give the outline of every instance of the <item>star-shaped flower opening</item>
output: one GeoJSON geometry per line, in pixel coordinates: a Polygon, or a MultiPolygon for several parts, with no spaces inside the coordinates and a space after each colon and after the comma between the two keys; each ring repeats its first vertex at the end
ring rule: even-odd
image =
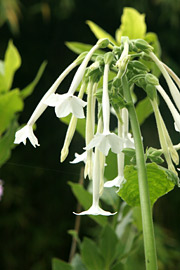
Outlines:
{"type": "Polygon", "coordinates": [[[112,213],[108,211],[106,211],[100,208],[99,205],[92,205],[89,209],[80,213],[78,213],[72,212],[76,215],[100,215],[107,216],[114,215],[118,212],[112,213]]]}
{"type": "Polygon", "coordinates": [[[109,187],[107,188],[114,187],[114,186],[120,188],[121,185],[125,180],[124,176],[118,176],[112,180],[105,182],[104,187],[109,187]]]}
{"type": "Polygon", "coordinates": [[[20,144],[22,141],[25,146],[26,144],[26,139],[28,138],[31,143],[34,147],[39,146],[38,141],[36,137],[33,132],[33,129],[31,125],[27,125],[23,127],[23,128],[16,132],[15,136],[15,140],[14,143],[16,144],[20,144]]]}
{"type": "Polygon", "coordinates": [[[67,94],[58,95],[60,94],[53,94],[48,97],[44,102],[46,104],[50,106],[55,107],[55,111],[56,115],[58,118],[65,117],[71,113],[77,118],[82,118],[86,117],[84,115],[83,107],[85,107],[87,103],[79,98],[71,94],[65,93],[67,94]]]}
{"type": "Polygon", "coordinates": [[[124,140],[116,135],[117,134],[112,133],[108,132],[110,133],[97,133],[91,141],[86,148],[86,150],[92,149],[92,148],[96,147],[106,156],[107,156],[110,149],[111,149],[111,151],[117,154],[121,152],[123,147],[124,140]]]}

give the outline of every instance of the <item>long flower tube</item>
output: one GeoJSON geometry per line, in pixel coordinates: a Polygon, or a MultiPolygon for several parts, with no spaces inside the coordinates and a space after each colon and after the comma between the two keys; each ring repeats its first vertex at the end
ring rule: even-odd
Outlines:
{"type": "Polygon", "coordinates": [[[158,105],[156,100],[151,101],[151,105],[152,104],[155,115],[157,126],[159,136],[161,147],[163,151],[163,153],[165,157],[168,167],[168,169],[176,173],[176,171],[172,162],[170,152],[168,146],[167,141],[165,136],[163,127],[162,122],[163,121],[159,110],[158,105]]]}
{"type": "Polygon", "coordinates": [[[85,107],[87,103],[74,96],[74,94],[82,79],[84,75],[87,66],[94,52],[98,49],[102,47],[106,47],[109,43],[109,40],[105,39],[101,39],[95,44],[87,54],[84,59],[83,61],[77,70],[69,88],[68,92],[65,94],[60,95],[58,94],[49,96],[45,101],[46,104],[50,106],[55,107],[55,112],[57,117],[64,117],[71,113],[72,113],[78,118],[84,118],[83,107],[85,107]]]}
{"type": "Polygon", "coordinates": [[[179,113],[171,101],[169,97],[164,90],[161,85],[156,85],[156,88],[163,98],[167,105],[173,117],[175,123],[175,127],[176,131],[180,132],[180,115],[179,113]]]}
{"type": "MultiPolygon", "coordinates": [[[[94,125],[95,117],[94,119],[95,112],[95,108],[94,104],[93,93],[94,83],[92,79],[90,79],[87,89],[87,106],[86,125],[86,137],[85,135],[86,142],[86,146],[89,144],[92,139],[94,135],[94,125]]],[[[84,176],[86,179],[87,175],[91,181],[92,179],[92,170],[93,166],[92,155],[93,150],[92,149],[88,149],[90,150],[87,150],[87,158],[84,172],[84,176]]]]}
{"type": "Polygon", "coordinates": [[[169,74],[171,76],[178,86],[180,89],[180,78],[176,75],[172,69],[168,67],[165,63],[161,62],[169,74]]]}
{"type": "MultiPolygon", "coordinates": [[[[69,152],[69,147],[75,132],[77,123],[77,118],[73,115],[72,114],[71,120],[70,120],[66,134],[66,135],[63,147],[61,151],[61,156],[60,161],[63,162],[66,158],[69,152]]],[[[86,88],[86,83],[84,82],[83,81],[78,95],[78,98],[82,99],[84,94],[84,92],[86,88]]]]}
{"type": "Polygon", "coordinates": [[[110,120],[110,107],[108,91],[108,81],[109,63],[105,64],[103,80],[103,92],[102,101],[103,121],[103,133],[101,133],[101,134],[97,132],[96,134],[89,144],[85,149],[88,150],[94,148],[92,147],[96,147],[106,156],[107,156],[110,149],[115,153],[117,154],[121,152],[123,145],[123,140],[120,138],[115,134],[110,132],[109,128],[110,120]]]}
{"type": "Polygon", "coordinates": [[[180,111],[180,93],[173,81],[169,75],[166,69],[163,64],[152,51],[151,53],[150,51],[149,55],[156,64],[162,73],[169,87],[171,94],[176,105],[179,111],[180,111]]]}
{"type": "Polygon", "coordinates": [[[75,61],[71,63],[56,80],[46,93],[42,98],[38,104],[30,118],[25,127],[16,132],[15,136],[15,140],[14,143],[17,144],[21,143],[22,141],[25,145],[26,143],[26,139],[28,138],[34,147],[39,146],[38,141],[33,132],[33,126],[34,124],[46,109],[48,107],[47,106],[44,102],[49,96],[55,92],[60,84],[64,79],[70,72],[73,69],[77,66],[78,62],[76,61],[75,61]]]}

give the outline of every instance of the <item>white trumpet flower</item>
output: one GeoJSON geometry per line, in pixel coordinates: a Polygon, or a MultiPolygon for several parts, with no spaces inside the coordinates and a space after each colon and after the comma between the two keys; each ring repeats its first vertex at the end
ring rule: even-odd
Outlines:
{"type": "Polygon", "coordinates": [[[93,169],[93,199],[92,206],[87,210],[80,213],[75,213],[74,211],[74,214],[79,215],[99,215],[108,216],[116,214],[117,213],[112,213],[108,211],[103,210],[99,205],[100,189],[100,180],[101,176],[100,165],[100,153],[98,149],[96,147],[95,152],[95,157],[93,169]]]}
{"type": "Polygon", "coordinates": [[[28,122],[27,121],[27,125],[18,131],[17,131],[15,135],[15,139],[14,143],[17,144],[21,143],[22,141],[25,145],[26,144],[26,140],[28,137],[30,141],[34,147],[39,146],[38,141],[33,132],[33,126],[34,124],[42,114],[45,110],[47,107],[47,106],[44,102],[51,94],[55,92],[60,84],[63,80],[69,73],[72,69],[76,67],[77,63],[75,60],[74,62],[69,65],[64,71],[57,79],[42,98],[35,109],[28,122]]]}
{"type": "Polygon", "coordinates": [[[179,132],[180,132],[180,115],[175,107],[169,97],[161,86],[162,85],[157,85],[156,88],[159,92],[165,101],[173,117],[174,121],[175,130],[179,132]]]}
{"type": "Polygon", "coordinates": [[[97,132],[93,139],[91,141],[87,146],[85,149],[88,150],[93,149],[91,148],[96,147],[106,156],[107,156],[110,149],[115,153],[117,154],[121,152],[123,145],[124,140],[123,140],[115,134],[110,132],[109,128],[110,116],[110,108],[108,90],[108,80],[109,64],[105,64],[104,74],[103,81],[103,94],[102,99],[103,119],[103,133],[99,133],[97,132]]]}
{"type": "Polygon", "coordinates": [[[34,147],[39,146],[38,140],[37,139],[33,132],[33,128],[32,126],[27,124],[26,126],[25,126],[21,129],[17,131],[15,135],[15,139],[14,143],[17,144],[21,143],[22,141],[25,146],[26,144],[26,139],[28,138],[31,143],[34,147]]]}
{"type": "Polygon", "coordinates": [[[60,95],[58,94],[53,94],[46,99],[45,104],[49,105],[50,106],[55,107],[55,111],[56,115],[58,118],[65,117],[71,113],[77,118],[84,118],[85,116],[84,117],[83,107],[85,107],[87,103],[87,102],[84,101],[77,97],[72,95],[72,94],[67,93],[65,94],[60,95]]]}
{"type": "Polygon", "coordinates": [[[169,75],[166,69],[168,68],[165,68],[163,63],[159,60],[153,52],[150,52],[149,55],[156,64],[162,73],[169,87],[171,94],[176,105],[179,111],[180,111],[180,93],[173,81],[169,75]]]}

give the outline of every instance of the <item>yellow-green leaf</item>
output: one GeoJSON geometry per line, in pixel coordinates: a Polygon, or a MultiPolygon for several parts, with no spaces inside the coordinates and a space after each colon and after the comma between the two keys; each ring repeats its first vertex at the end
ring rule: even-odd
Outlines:
{"type": "MultiPolygon", "coordinates": [[[[117,43],[113,37],[108,33],[96,24],[93,22],[89,20],[87,21],[86,22],[90,28],[91,30],[97,38],[98,39],[104,38],[108,38],[109,40],[110,41],[116,45],[117,45],[117,43]]],[[[111,47],[113,46],[109,45],[110,48],[113,48],[111,47]]]]}
{"type": "Polygon", "coordinates": [[[130,40],[131,39],[144,38],[146,31],[145,15],[143,14],[141,14],[136,10],[133,8],[127,7],[123,9],[123,14],[121,18],[121,24],[119,29],[117,29],[116,34],[116,39],[118,43],[119,44],[120,44],[122,35],[123,36],[128,36],[130,40]]]}
{"type": "Polygon", "coordinates": [[[14,45],[11,39],[8,44],[8,47],[5,54],[4,67],[4,74],[0,73],[0,92],[4,92],[10,90],[16,70],[20,67],[21,63],[21,58],[17,49],[14,45]]]}
{"type": "MultiPolygon", "coordinates": [[[[88,51],[94,46],[92,45],[78,42],[67,42],[65,43],[68,48],[74,52],[78,54],[80,54],[86,51],[88,51]]],[[[96,50],[96,52],[94,53],[102,54],[106,53],[102,50],[96,50]]]]}
{"type": "Polygon", "coordinates": [[[15,113],[21,111],[23,108],[23,102],[20,96],[20,91],[17,89],[15,89],[7,93],[3,94],[0,95],[0,135],[7,129],[10,123],[14,117],[15,113]]]}

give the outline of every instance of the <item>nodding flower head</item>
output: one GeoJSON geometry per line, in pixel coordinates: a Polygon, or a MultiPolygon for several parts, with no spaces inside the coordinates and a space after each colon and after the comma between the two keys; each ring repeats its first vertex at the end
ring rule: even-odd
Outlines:
{"type": "Polygon", "coordinates": [[[25,126],[21,129],[17,131],[15,135],[15,139],[14,143],[17,144],[21,143],[22,141],[25,146],[26,144],[26,140],[29,139],[29,140],[34,147],[39,146],[38,141],[36,137],[33,132],[33,127],[31,125],[27,125],[25,126]]]}

